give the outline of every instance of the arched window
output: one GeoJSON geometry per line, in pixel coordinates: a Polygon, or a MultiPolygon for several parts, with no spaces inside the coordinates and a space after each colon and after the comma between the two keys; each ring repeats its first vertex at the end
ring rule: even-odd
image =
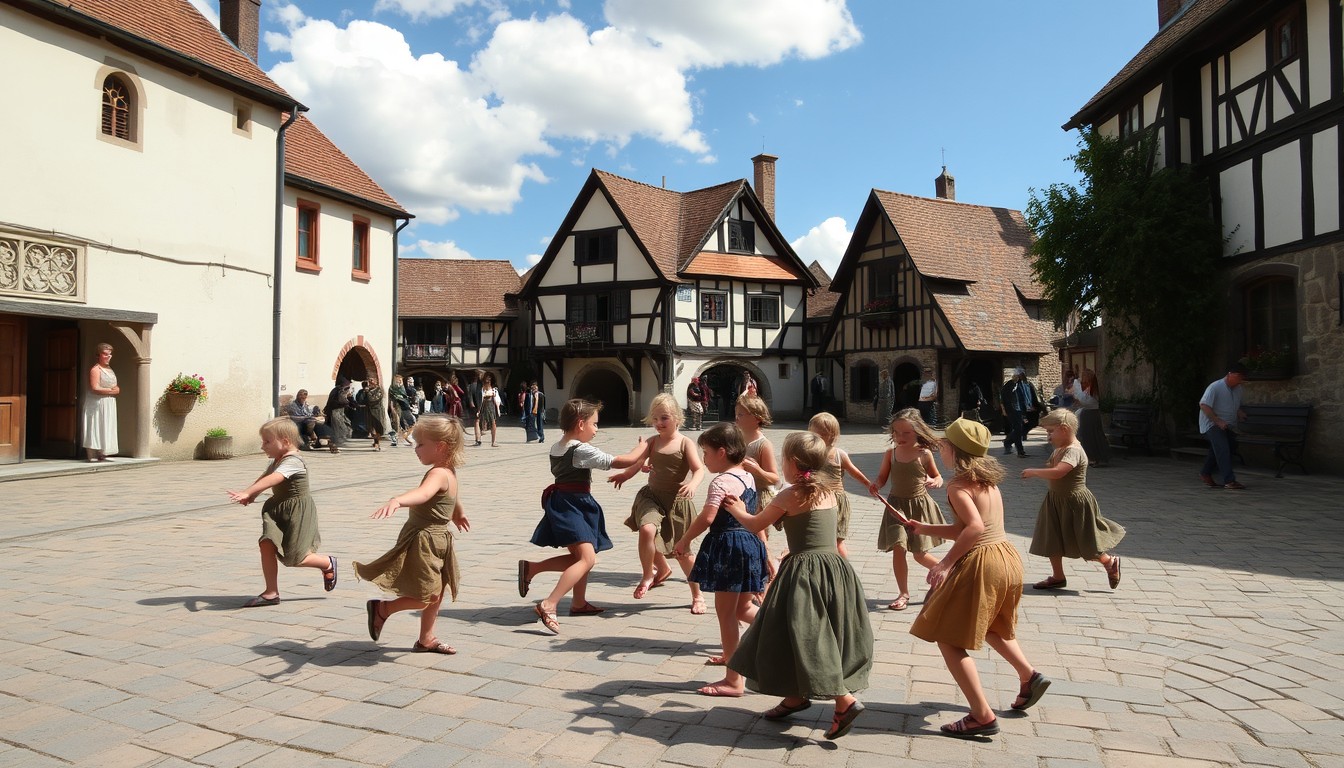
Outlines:
{"type": "Polygon", "coordinates": [[[1266,276],[1248,283],[1243,287],[1244,337],[1246,356],[1252,369],[1278,370],[1291,369],[1296,357],[1298,332],[1297,327],[1297,307],[1294,278],[1286,276],[1266,276]]]}
{"type": "Polygon", "coordinates": [[[872,361],[863,360],[850,367],[849,398],[850,402],[865,403],[873,400],[877,396],[878,378],[878,366],[872,361]]]}
{"type": "Polygon", "coordinates": [[[115,75],[110,75],[104,81],[102,91],[102,113],[101,130],[105,135],[128,141],[134,141],[131,126],[132,106],[131,98],[132,90],[122,79],[115,75]]]}

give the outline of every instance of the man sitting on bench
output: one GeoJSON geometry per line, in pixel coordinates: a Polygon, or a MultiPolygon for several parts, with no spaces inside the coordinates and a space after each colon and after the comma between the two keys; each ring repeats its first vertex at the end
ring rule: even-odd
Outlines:
{"type": "Polygon", "coordinates": [[[1241,408],[1242,393],[1241,386],[1249,369],[1242,362],[1235,362],[1229,368],[1226,376],[1210,383],[1199,402],[1199,420],[1200,432],[1208,441],[1210,445],[1200,476],[1202,481],[1209,487],[1242,490],[1246,487],[1236,480],[1231,457],[1237,452],[1236,429],[1238,422],[1246,418],[1241,408]],[[1213,473],[1217,469],[1220,479],[1216,481],[1213,473]]]}

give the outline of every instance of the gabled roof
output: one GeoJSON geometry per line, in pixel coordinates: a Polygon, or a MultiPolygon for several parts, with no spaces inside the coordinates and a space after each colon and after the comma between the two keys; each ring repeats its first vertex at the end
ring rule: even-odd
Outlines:
{"type": "Polygon", "coordinates": [[[1062,128],[1067,131],[1087,125],[1104,116],[1106,103],[1110,97],[1132,81],[1142,80],[1165,68],[1169,59],[1181,55],[1187,41],[1202,41],[1203,27],[1221,11],[1240,0],[1193,0],[1174,17],[1095,95],[1062,128]]]}
{"type": "Polygon", "coordinates": [[[362,203],[376,211],[398,218],[413,218],[409,213],[333,143],[305,115],[300,115],[285,133],[285,169],[288,182],[320,192],[350,198],[357,204],[362,203]]]}
{"type": "Polygon", "coordinates": [[[12,5],[95,37],[105,37],[109,42],[181,71],[194,74],[277,107],[292,109],[298,102],[273,81],[186,0],[6,0],[12,5]]]}
{"type": "Polygon", "coordinates": [[[927,198],[872,189],[830,290],[843,293],[850,288],[868,234],[881,216],[891,223],[916,269],[934,295],[935,301],[964,348],[971,351],[1016,351],[1049,352],[1049,322],[1031,319],[1023,307],[1022,300],[1042,301],[1044,292],[1031,271],[1029,252],[1033,238],[1022,214],[1016,210],[967,204],[940,198],[927,198]]]}
{"type": "Polygon", "coordinates": [[[808,295],[807,303],[807,320],[813,320],[828,319],[833,313],[834,309],[841,295],[830,290],[831,278],[819,262],[814,260],[808,267],[809,271],[818,282],[819,288],[808,295]]]}
{"type": "Polygon", "coordinates": [[[398,314],[404,318],[441,318],[492,319],[516,316],[516,306],[511,295],[517,294],[521,286],[519,275],[511,263],[505,260],[451,259],[417,259],[403,258],[398,260],[398,314]]]}
{"type": "Polygon", "coordinates": [[[742,179],[684,193],[642,183],[594,168],[537,267],[530,271],[524,292],[539,279],[554,258],[593,195],[601,193],[609,200],[617,216],[661,279],[671,283],[683,282],[685,278],[698,274],[737,275],[756,280],[796,282],[812,285],[814,280],[777,228],[746,180],[742,179]],[[777,253],[776,257],[736,254],[701,254],[701,250],[734,201],[739,198],[751,209],[761,237],[767,238],[777,253]]]}

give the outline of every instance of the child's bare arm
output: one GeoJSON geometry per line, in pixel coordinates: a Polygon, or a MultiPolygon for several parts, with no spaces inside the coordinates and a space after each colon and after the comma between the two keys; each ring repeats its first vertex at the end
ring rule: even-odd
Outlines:
{"type": "Polygon", "coordinates": [[[447,469],[436,467],[427,472],[422,482],[416,489],[393,497],[386,503],[378,508],[370,517],[377,519],[388,517],[401,507],[422,504],[447,488],[451,473],[447,469]]]}
{"type": "Polygon", "coordinates": [[[932,452],[926,449],[922,453],[921,459],[927,478],[925,482],[925,487],[932,490],[943,486],[943,479],[940,474],[933,456],[932,452]]]}
{"type": "Polygon", "coordinates": [[[243,491],[227,491],[230,500],[245,506],[255,500],[260,493],[281,483],[285,480],[285,476],[277,472],[273,472],[263,475],[253,484],[243,491]]]}
{"type": "Polygon", "coordinates": [[[454,510],[451,519],[459,531],[470,531],[470,524],[465,511],[465,506],[461,498],[457,496],[455,487],[450,491],[456,499],[454,510]]]}
{"type": "Polygon", "coordinates": [[[723,509],[731,514],[749,531],[753,533],[760,532],[784,516],[792,507],[793,495],[789,489],[785,490],[775,497],[767,508],[755,515],[751,515],[741,498],[730,494],[724,497],[723,509]]]}
{"type": "Polygon", "coordinates": [[[771,444],[767,439],[763,444],[757,460],[745,459],[742,464],[756,479],[758,488],[776,485],[780,480],[778,464],[771,444]]]}
{"type": "Polygon", "coordinates": [[[1052,480],[1059,479],[1063,477],[1073,470],[1074,465],[1061,461],[1051,466],[1045,467],[1024,469],[1021,473],[1022,478],[1028,478],[1035,477],[1047,480],[1052,480]]]}
{"type": "Polygon", "coordinates": [[[683,438],[683,451],[688,457],[688,463],[692,474],[680,484],[677,494],[679,498],[689,498],[693,497],[697,488],[705,473],[705,469],[697,446],[687,438],[683,438]]]}
{"type": "Polygon", "coordinates": [[[691,544],[711,525],[717,514],[718,506],[711,503],[706,503],[701,512],[692,522],[687,531],[674,547],[673,555],[679,557],[690,553],[691,544]]]}
{"type": "Polygon", "coordinates": [[[839,451],[839,456],[842,468],[865,487],[870,487],[870,482],[866,475],[854,465],[845,451],[839,451]]]}
{"type": "Polygon", "coordinates": [[[885,486],[889,478],[892,460],[892,451],[895,449],[889,449],[884,452],[877,479],[875,481],[868,484],[868,489],[871,494],[875,495],[879,494],[881,488],[885,486]]]}
{"type": "Polygon", "coordinates": [[[610,468],[617,469],[622,469],[633,466],[637,466],[645,460],[651,445],[653,441],[645,441],[641,435],[638,445],[631,452],[614,457],[610,468]]]}
{"type": "Polygon", "coordinates": [[[957,521],[953,526],[933,526],[933,528],[950,528],[956,531],[954,535],[939,538],[953,538],[953,545],[938,563],[929,572],[926,580],[932,588],[936,588],[942,584],[957,561],[973,548],[984,529],[984,524],[974,499],[965,488],[954,488],[949,491],[949,501],[957,521]]]}

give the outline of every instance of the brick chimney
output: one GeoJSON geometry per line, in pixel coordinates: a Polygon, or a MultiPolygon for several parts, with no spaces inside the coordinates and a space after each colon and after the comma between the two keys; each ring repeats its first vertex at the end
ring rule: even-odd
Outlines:
{"type": "Polygon", "coordinates": [[[220,0],[220,27],[222,32],[246,55],[254,62],[258,60],[260,0],[220,0]]]}
{"type": "Polygon", "coordinates": [[[1173,18],[1177,16],[1182,9],[1187,4],[1187,0],[1157,0],[1159,26],[1159,30],[1165,27],[1173,18]]]}
{"type": "Polygon", "coordinates": [[[754,169],[754,188],[757,195],[772,220],[775,216],[775,164],[778,159],[777,156],[762,153],[752,158],[754,169]]]}
{"type": "Polygon", "coordinates": [[[955,178],[947,173],[946,166],[943,166],[941,175],[935,178],[935,187],[936,197],[942,199],[946,199],[955,201],[955,178]]]}

